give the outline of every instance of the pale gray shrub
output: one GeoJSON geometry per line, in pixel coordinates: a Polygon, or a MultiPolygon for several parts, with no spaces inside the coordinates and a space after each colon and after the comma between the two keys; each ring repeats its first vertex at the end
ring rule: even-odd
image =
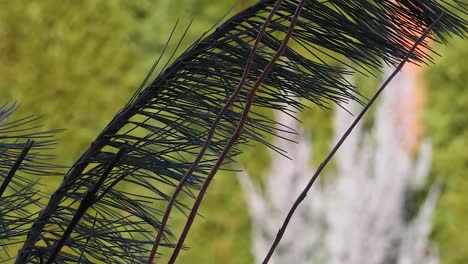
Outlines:
{"type": "MultiPolygon", "coordinates": [[[[434,183],[421,207],[414,217],[408,219],[406,209],[410,194],[421,189],[427,178],[431,160],[431,150],[429,141],[423,142],[416,158],[404,148],[401,139],[413,135],[405,135],[409,130],[404,128],[415,118],[410,111],[398,120],[395,115],[400,102],[414,86],[414,77],[404,71],[388,87],[377,107],[374,119],[374,125],[371,131],[366,131],[359,124],[335,157],[336,173],[332,175],[325,175],[326,181],[316,183],[294,216],[272,260],[276,263],[376,264],[389,264],[438,263],[437,251],[430,245],[431,218],[439,193],[439,186],[434,183]]],[[[245,173],[239,173],[238,177],[245,192],[252,221],[253,252],[257,263],[261,261],[271,244],[281,223],[293,202],[315,170],[311,164],[311,143],[307,134],[294,118],[285,114],[281,114],[277,117],[280,122],[299,132],[293,136],[285,132],[280,136],[289,138],[293,141],[280,140],[277,145],[283,149],[291,159],[275,154],[269,174],[264,178],[265,190],[259,190],[245,173]]],[[[334,123],[335,131],[334,140],[338,139],[354,118],[343,110],[339,109],[335,113],[334,123]]],[[[355,114],[360,110],[360,106],[354,104],[346,107],[355,114]]],[[[387,68],[384,72],[386,76],[393,69],[387,68]]]]}

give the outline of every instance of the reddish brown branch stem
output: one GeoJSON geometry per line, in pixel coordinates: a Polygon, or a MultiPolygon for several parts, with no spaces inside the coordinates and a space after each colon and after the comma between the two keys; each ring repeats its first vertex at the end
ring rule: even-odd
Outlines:
{"type": "Polygon", "coordinates": [[[161,240],[170,215],[176,201],[177,197],[193,173],[197,168],[200,162],[211,143],[216,131],[216,129],[223,117],[235,101],[244,85],[253,66],[254,58],[263,37],[274,15],[278,11],[280,4],[285,0],[281,0],[276,3],[262,27],[257,37],[249,55],[247,64],[242,77],[238,85],[227,101],[224,106],[218,114],[213,124],[208,133],[208,135],[200,151],[188,171],[180,181],[169,201],[158,231],[158,233],[155,240],[150,254],[147,261],[148,264],[153,263],[159,245],[161,240]]]}
{"type": "MultiPolygon", "coordinates": [[[[205,195],[211,181],[224,161],[232,147],[233,147],[245,125],[255,94],[257,90],[273,67],[287,46],[304,5],[305,0],[301,0],[301,1],[296,9],[287,33],[279,48],[276,52],[274,56],[267,65],[255,83],[251,90],[247,99],[247,102],[240,121],[234,133],[218,159],[204,183],[198,195],[194,205],[188,218],[178,242],[168,263],[174,263],[181,249],[199,208],[204,196],[205,195]]],[[[280,0],[276,3],[282,2],[280,0]]]]}
{"type": "Polygon", "coordinates": [[[413,45],[403,60],[393,72],[390,76],[382,85],[375,94],[369,101],[340,139],[325,159],[320,165],[317,170],[301,193],[295,201],[277,234],[275,239],[270,249],[262,263],[267,264],[270,259],[281,239],[295,211],[299,205],[304,199],[315,181],[323,170],[346,139],[368,110],[374,103],[378,97],[397,74],[408,61],[410,57],[416,49],[424,40],[433,28],[440,20],[444,14],[443,12],[423,33],[413,45]]]}

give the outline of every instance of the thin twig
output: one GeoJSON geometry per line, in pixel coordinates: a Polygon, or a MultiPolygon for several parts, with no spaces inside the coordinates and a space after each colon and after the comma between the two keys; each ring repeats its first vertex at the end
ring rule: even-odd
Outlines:
{"type": "Polygon", "coordinates": [[[3,194],[11,181],[30,150],[34,143],[34,141],[29,139],[28,139],[27,143],[24,146],[21,153],[20,153],[15,162],[11,168],[8,174],[5,178],[4,181],[0,187],[0,196],[1,198],[3,194]]]}
{"type": "Polygon", "coordinates": [[[237,140],[245,125],[256,91],[275,64],[287,46],[287,44],[292,35],[292,34],[305,2],[305,0],[301,0],[295,12],[287,33],[279,48],[272,59],[265,68],[262,73],[256,81],[250,92],[247,102],[240,121],[234,133],[218,159],[204,183],[199,193],[189,216],[177,244],[169,261],[169,263],[174,263],[181,249],[199,208],[205,194],[211,181],[218,170],[223,163],[229,152],[237,140]]]}
{"type": "Polygon", "coordinates": [[[315,181],[340,147],[350,134],[355,127],[386,87],[404,66],[418,46],[423,42],[432,29],[440,20],[443,17],[444,13],[443,11],[440,16],[427,28],[410,49],[403,60],[393,72],[390,76],[382,85],[375,94],[369,101],[340,139],[325,159],[320,165],[317,170],[301,193],[295,201],[277,234],[275,239],[270,249],[262,263],[267,264],[270,259],[281,239],[295,211],[299,205],[304,199],[315,181]]]}
{"type": "Polygon", "coordinates": [[[55,247],[49,258],[45,264],[52,264],[55,259],[60,251],[80,220],[86,212],[93,204],[97,202],[96,195],[99,190],[104,183],[107,178],[116,165],[120,158],[124,155],[127,150],[127,148],[125,144],[116,154],[112,159],[109,164],[103,172],[96,184],[95,184],[91,190],[87,192],[85,196],[81,202],[77,210],[62,236],[55,244],[55,247]]]}
{"type": "Polygon", "coordinates": [[[153,263],[156,253],[164,232],[170,215],[176,201],[177,197],[193,173],[198,167],[201,160],[211,144],[217,128],[221,120],[234,103],[246,81],[253,66],[254,59],[260,43],[274,15],[278,11],[280,4],[285,0],[279,0],[273,8],[263,25],[257,37],[249,55],[247,64],[242,77],[240,80],[238,85],[227,101],[224,106],[218,114],[208,133],[208,135],[200,151],[191,165],[188,171],[179,182],[168,204],[159,228],[158,233],[147,261],[148,264],[153,263]]]}

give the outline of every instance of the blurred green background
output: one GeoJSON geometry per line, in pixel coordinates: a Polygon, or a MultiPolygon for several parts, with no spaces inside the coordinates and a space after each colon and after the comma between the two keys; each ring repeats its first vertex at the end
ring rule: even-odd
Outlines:
{"type": "MultiPolygon", "coordinates": [[[[17,117],[31,114],[46,115],[43,121],[48,129],[63,128],[67,130],[61,135],[56,151],[58,163],[71,165],[136,90],[154,61],[160,54],[174,25],[179,17],[182,30],[192,18],[193,23],[186,38],[186,43],[190,43],[213,25],[236,1],[194,0],[134,0],[99,0],[65,1],[49,0],[0,1],[0,105],[17,100],[22,104],[17,117]]],[[[468,41],[450,38],[449,48],[437,44],[435,50],[443,56],[434,59],[435,65],[426,68],[425,74],[429,90],[425,119],[426,127],[425,134],[431,137],[434,145],[433,176],[443,178],[444,190],[437,208],[433,238],[438,244],[443,264],[461,264],[468,263],[468,220],[468,204],[465,197],[468,192],[468,133],[468,95],[465,91],[468,80],[468,41]]],[[[203,217],[197,219],[187,242],[191,249],[182,254],[181,263],[251,263],[253,259],[250,250],[250,223],[244,199],[234,174],[224,173],[216,178],[201,209],[203,217]]],[[[312,109],[306,113],[305,124],[313,131],[317,161],[326,154],[331,127],[329,114],[317,109],[312,109]]],[[[241,159],[251,175],[261,177],[266,165],[271,161],[265,147],[257,146],[246,150],[241,159]]],[[[47,180],[47,191],[51,192],[61,180],[52,177],[47,180]]],[[[364,80],[361,85],[375,88],[376,80],[364,80]]],[[[237,7],[237,11],[254,1],[244,0],[237,7]]],[[[175,36],[176,41],[181,35],[180,29],[175,36]]]]}

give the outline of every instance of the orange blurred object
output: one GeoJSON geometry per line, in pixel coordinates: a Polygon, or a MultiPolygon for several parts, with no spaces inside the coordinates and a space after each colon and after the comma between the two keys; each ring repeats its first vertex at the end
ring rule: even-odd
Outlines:
{"type": "MultiPolygon", "coordinates": [[[[423,115],[426,99],[426,86],[424,82],[423,74],[425,69],[418,65],[409,63],[405,65],[400,74],[405,75],[405,77],[412,81],[402,84],[410,87],[402,87],[403,92],[405,93],[399,103],[398,103],[395,116],[396,122],[401,128],[402,147],[407,151],[411,153],[417,152],[421,144],[424,126],[423,121],[423,115]]],[[[418,49],[423,52],[428,52],[428,49],[421,45],[418,49]]],[[[407,21],[409,27],[415,27],[414,22],[407,21]]],[[[412,43],[412,40],[403,38],[402,42],[412,43]]],[[[424,43],[426,45],[430,45],[430,40],[426,39],[424,43]]]]}

